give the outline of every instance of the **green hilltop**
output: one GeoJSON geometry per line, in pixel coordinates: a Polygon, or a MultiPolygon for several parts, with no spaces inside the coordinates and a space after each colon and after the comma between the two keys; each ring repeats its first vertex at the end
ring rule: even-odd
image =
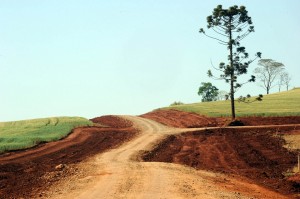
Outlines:
{"type": "MultiPolygon", "coordinates": [[[[292,90],[265,95],[264,96],[262,101],[256,101],[252,103],[248,103],[238,102],[235,103],[236,107],[236,112],[237,116],[300,116],[300,88],[294,88],[292,90]]],[[[230,101],[231,100],[223,101],[205,102],[189,104],[176,105],[163,108],[164,109],[175,109],[188,112],[192,112],[203,115],[212,116],[231,116],[230,101]]]]}
{"type": "Polygon", "coordinates": [[[61,139],[66,136],[71,132],[73,128],[80,126],[87,126],[92,125],[92,122],[84,118],[80,117],[51,117],[53,118],[48,118],[28,120],[17,121],[11,122],[0,122],[0,153],[8,151],[24,149],[32,147],[40,143],[54,141],[61,139]]]}

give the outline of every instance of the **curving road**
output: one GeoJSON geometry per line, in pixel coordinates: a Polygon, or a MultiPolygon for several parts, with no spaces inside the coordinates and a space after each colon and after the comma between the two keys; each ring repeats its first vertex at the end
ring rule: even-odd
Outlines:
{"type": "Polygon", "coordinates": [[[139,161],[139,154],[145,150],[149,150],[159,141],[167,135],[180,133],[200,129],[185,129],[171,128],[150,120],[143,118],[131,116],[119,116],[133,122],[136,128],[140,129],[140,134],[134,139],[117,148],[98,155],[86,162],[81,164],[81,168],[86,168],[84,176],[70,181],[64,181],[57,185],[52,187],[49,192],[52,198],[80,198],[78,199],[108,198],[198,198],[287,198],[286,197],[274,192],[254,184],[244,179],[232,178],[222,174],[217,174],[212,172],[195,170],[191,168],[180,165],[168,163],[146,162],[139,161]]]}

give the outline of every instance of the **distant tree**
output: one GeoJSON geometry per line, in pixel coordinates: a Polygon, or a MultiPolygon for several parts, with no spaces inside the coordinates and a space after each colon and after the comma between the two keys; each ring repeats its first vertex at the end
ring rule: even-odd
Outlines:
{"type": "Polygon", "coordinates": [[[228,100],[229,99],[229,95],[227,91],[222,91],[224,90],[218,92],[218,98],[217,96],[218,100],[228,100]]]}
{"type": "Polygon", "coordinates": [[[291,76],[286,72],[284,72],[280,74],[280,79],[282,82],[282,84],[286,86],[286,90],[288,91],[289,89],[291,78],[291,76]]]}
{"type": "Polygon", "coordinates": [[[250,94],[249,94],[245,96],[241,96],[238,98],[238,102],[251,103],[257,101],[262,101],[263,95],[259,94],[259,96],[255,98],[252,97],[252,99],[250,94]]]}
{"type": "Polygon", "coordinates": [[[202,97],[202,102],[212,101],[216,101],[218,96],[218,91],[219,89],[211,84],[210,82],[201,82],[202,86],[200,86],[198,91],[198,95],[201,95],[202,97]]]}
{"type": "Polygon", "coordinates": [[[281,92],[281,87],[283,84],[283,73],[281,73],[279,78],[278,81],[277,85],[278,83],[278,91],[281,92]]]}
{"type": "Polygon", "coordinates": [[[269,95],[270,89],[274,86],[274,81],[279,77],[282,72],[284,68],[284,64],[275,61],[271,59],[261,59],[260,61],[259,59],[258,65],[260,65],[260,67],[257,67],[254,71],[254,72],[257,76],[257,77],[260,81],[260,86],[264,88],[269,95]]]}
{"type": "MultiPolygon", "coordinates": [[[[207,17],[207,29],[211,29],[212,31],[211,35],[208,35],[202,27],[199,32],[202,33],[208,37],[218,41],[221,44],[226,46],[229,51],[228,59],[229,63],[227,64],[220,62],[219,67],[214,69],[221,71],[221,75],[216,79],[221,79],[225,81],[230,84],[230,90],[229,97],[231,101],[231,106],[232,120],[236,119],[235,118],[235,100],[234,96],[237,89],[247,82],[254,82],[256,77],[252,75],[250,79],[246,82],[242,83],[238,83],[237,80],[238,76],[246,74],[249,66],[254,60],[261,57],[261,52],[256,53],[255,59],[249,60],[249,56],[244,47],[240,45],[240,42],[252,32],[254,32],[254,27],[252,24],[252,19],[248,16],[248,12],[245,6],[233,6],[226,9],[223,8],[222,5],[218,5],[213,11],[213,13],[207,17]]],[[[214,77],[210,69],[207,74],[211,77],[214,77]]]]}
{"type": "Polygon", "coordinates": [[[176,101],[171,104],[169,105],[172,106],[183,105],[185,103],[178,101],[176,101]]]}

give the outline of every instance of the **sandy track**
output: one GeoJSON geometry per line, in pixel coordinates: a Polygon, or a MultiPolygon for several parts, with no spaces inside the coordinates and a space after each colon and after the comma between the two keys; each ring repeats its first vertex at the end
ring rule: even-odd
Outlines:
{"type": "Polygon", "coordinates": [[[235,177],[235,178],[221,174],[205,171],[198,170],[180,165],[167,163],[147,162],[142,162],[138,161],[138,154],[150,148],[156,143],[165,137],[166,135],[179,133],[188,131],[185,129],[178,129],[167,127],[154,121],[143,118],[130,116],[121,116],[124,118],[133,122],[136,128],[140,129],[140,134],[134,139],[124,144],[120,147],[98,155],[81,165],[85,172],[85,175],[79,179],[73,179],[70,181],[65,181],[53,187],[50,191],[52,198],[152,198],[248,198],[287,198],[279,194],[254,184],[248,180],[235,177]],[[58,189],[61,191],[54,191],[58,189]]]}

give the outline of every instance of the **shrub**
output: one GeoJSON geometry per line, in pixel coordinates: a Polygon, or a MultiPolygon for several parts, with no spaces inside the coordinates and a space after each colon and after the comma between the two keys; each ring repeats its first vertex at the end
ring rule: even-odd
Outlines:
{"type": "Polygon", "coordinates": [[[176,101],[174,102],[169,106],[183,105],[185,103],[183,103],[179,101],[178,102],[176,101]]]}

